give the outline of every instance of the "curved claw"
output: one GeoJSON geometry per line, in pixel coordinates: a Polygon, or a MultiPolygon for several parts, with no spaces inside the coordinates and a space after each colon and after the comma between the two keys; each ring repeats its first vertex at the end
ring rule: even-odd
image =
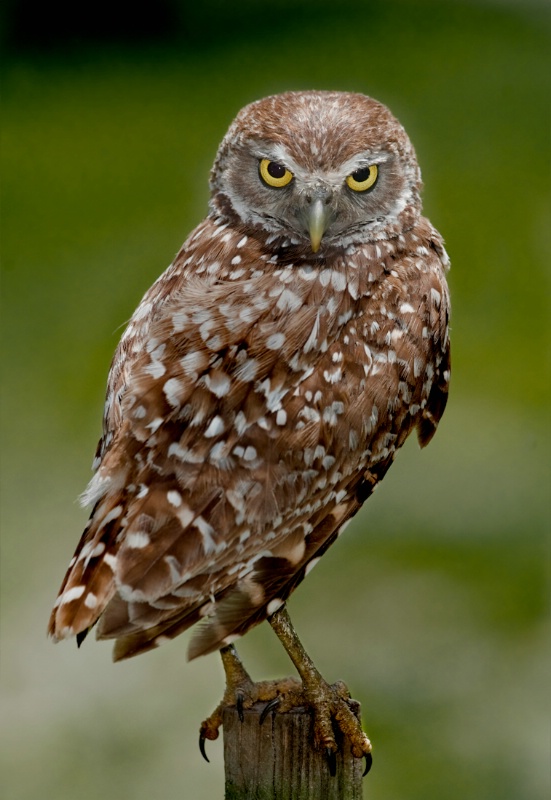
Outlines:
{"type": "Polygon", "coordinates": [[[336,754],[331,748],[327,747],[326,750],[326,757],[330,775],[334,777],[336,774],[337,765],[336,754]]]}
{"type": "Polygon", "coordinates": [[[261,713],[259,720],[259,724],[262,725],[271,711],[275,709],[279,705],[280,701],[280,697],[276,697],[269,701],[266,705],[261,713]]]}
{"type": "Polygon", "coordinates": [[[366,755],[365,753],[365,760],[366,762],[364,771],[362,775],[362,778],[366,776],[370,770],[372,766],[372,755],[371,753],[367,753],[366,755]]]}
{"type": "Polygon", "coordinates": [[[210,763],[210,761],[206,754],[205,745],[206,738],[202,735],[200,735],[199,742],[199,747],[201,754],[207,763],[210,763]]]}
{"type": "Polygon", "coordinates": [[[244,694],[238,690],[236,693],[236,707],[240,722],[243,723],[244,721],[244,694]]]}

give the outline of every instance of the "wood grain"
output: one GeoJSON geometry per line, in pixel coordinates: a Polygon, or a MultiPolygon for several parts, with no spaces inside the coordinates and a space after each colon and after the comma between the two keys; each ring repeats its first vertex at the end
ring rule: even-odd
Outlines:
{"type": "Polygon", "coordinates": [[[311,715],[304,709],[295,709],[285,714],[271,713],[261,727],[259,723],[264,704],[258,704],[251,709],[244,711],[244,721],[240,722],[236,709],[230,707],[224,711],[223,720],[226,800],[362,800],[362,782],[363,760],[354,758],[346,741],[338,737],[339,751],[337,756],[336,775],[331,777],[325,755],[313,747],[312,724],[311,715]]]}

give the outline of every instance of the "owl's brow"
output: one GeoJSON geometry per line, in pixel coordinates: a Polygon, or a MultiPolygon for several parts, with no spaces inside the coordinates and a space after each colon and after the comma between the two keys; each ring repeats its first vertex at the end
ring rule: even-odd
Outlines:
{"type": "Polygon", "coordinates": [[[370,150],[359,153],[342,163],[340,169],[347,174],[349,174],[360,167],[368,166],[374,164],[384,164],[392,160],[392,154],[387,151],[381,150],[370,150]]]}
{"type": "Polygon", "coordinates": [[[263,140],[253,140],[249,143],[251,152],[259,159],[267,158],[282,164],[292,171],[299,169],[299,166],[287,150],[284,145],[263,140]]]}
{"type": "MultiPolygon", "coordinates": [[[[303,167],[295,160],[283,144],[271,142],[266,140],[250,140],[250,150],[259,160],[267,158],[283,165],[295,174],[307,177],[303,167]]],[[[358,153],[330,170],[319,170],[319,174],[325,174],[334,178],[351,174],[356,169],[376,163],[380,165],[392,160],[392,154],[385,150],[369,150],[358,153]]]]}

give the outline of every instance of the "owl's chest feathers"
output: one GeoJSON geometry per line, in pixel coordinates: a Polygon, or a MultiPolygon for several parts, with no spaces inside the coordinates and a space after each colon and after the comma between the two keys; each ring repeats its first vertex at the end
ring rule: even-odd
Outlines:
{"type": "Polygon", "coordinates": [[[129,420],[134,436],[156,452],[172,449],[188,465],[209,460],[218,470],[244,460],[250,468],[253,454],[267,447],[275,463],[285,452],[307,454],[319,445],[327,452],[377,452],[384,458],[388,443],[411,429],[414,416],[423,409],[434,373],[426,324],[426,292],[421,285],[428,275],[426,261],[416,260],[410,237],[362,246],[331,262],[283,264],[241,233],[210,226],[207,221],[192,235],[173,264],[145,296],[119,346],[125,369],[118,368],[116,356],[110,379],[106,427],[111,433],[122,416],[129,420]]]}

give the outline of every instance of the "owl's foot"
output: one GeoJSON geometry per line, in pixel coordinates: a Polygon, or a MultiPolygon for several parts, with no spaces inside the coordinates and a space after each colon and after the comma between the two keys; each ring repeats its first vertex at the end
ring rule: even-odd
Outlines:
{"type": "Polygon", "coordinates": [[[268,702],[260,717],[260,724],[262,724],[270,712],[284,713],[298,707],[308,708],[312,712],[314,739],[315,745],[325,752],[330,772],[334,776],[336,769],[336,754],[338,747],[335,735],[335,726],[350,743],[352,755],[357,758],[365,757],[366,763],[363,775],[366,775],[372,766],[371,743],[363,731],[359,719],[359,703],[351,698],[347,687],[342,680],[330,685],[319,675],[319,679],[306,684],[296,684],[287,692],[282,685],[276,696],[268,702]]]}
{"type": "MultiPolygon", "coordinates": [[[[359,704],[351,699],[346,685],[340,681],[330,685],[323,678],[304,649],[293,627],[285,606],[269,618],[269,622],[279,638],[297,669],[302,680],[301,692],[294,691],[288,695],[282,694],[277,705],[277,711],[283,712],[298,705],[304,705],[312,710],[314,717],[314,737],[316,745],[325,751],[331,774],[335,774],[336,764],[335,755],[338,750],[334,726],[350,741],[352,755],[357,758],[366,758],[365,775],[372,766],[371,742],[362,729],[358,718],[359,704]]],[[[275,702],[269,705],[275,710],[275,702]]]]}
{"type": "Polygon", "coordinates": [[[255,683],[250,677],[239,657],[234,646],[230,645],[220,650],[226,677],[226,688],[222,700],[211,715],[201,723],[199,743],[201,753],[207,762],[209,761],[205,751],[205,741],[218,739],[219,730],[222,725],[223,712],[225,708],[232,707],[236,708],[239,718],[243,722],[243,710],[251,708],[256,702],[266,702],[267,706],[261,717],[262,722],[269,712],[272,703],[277,704],[281,697],[285,697],[287,702],[291,702],[290,708],[301,704],[297,699],[302,697],[302,685],[296,678],[288,678],[277,681],[263,681],[255,683]]]}
{"type": "Polygon", "coordinates": [[[233,645],[225,647],[220,651],[226,676],[226,688],[221,702],[214,711],[201,725],[199,742],[200,750],[205,760],[209,761],[205,751],[205,741],[218,739],[224,708],[235,707],[240,720],[244,720],[243,710],[253,707],[257,702],[266,703],[259,720],[261,725],[271,712],[284,713],[300,707],[310,709],[313,715],[314,744],[326,754],[330,774],[336,775],[336,754],[339,749],[335,733],[337,729],[349,742],[352,756],[366,759],[364,776],[372,766],[371,744],[361,727],[359,719],[359,704],[350,698],[350,694],[345,684],[339,681],[331,685],[324,680],[305,651],[292,625],[286,610],[282,608],[268,620],[280,639],[296,667],[302,680],[289,678],[273,681],[254,682],[245,669],[233,645]]]}

